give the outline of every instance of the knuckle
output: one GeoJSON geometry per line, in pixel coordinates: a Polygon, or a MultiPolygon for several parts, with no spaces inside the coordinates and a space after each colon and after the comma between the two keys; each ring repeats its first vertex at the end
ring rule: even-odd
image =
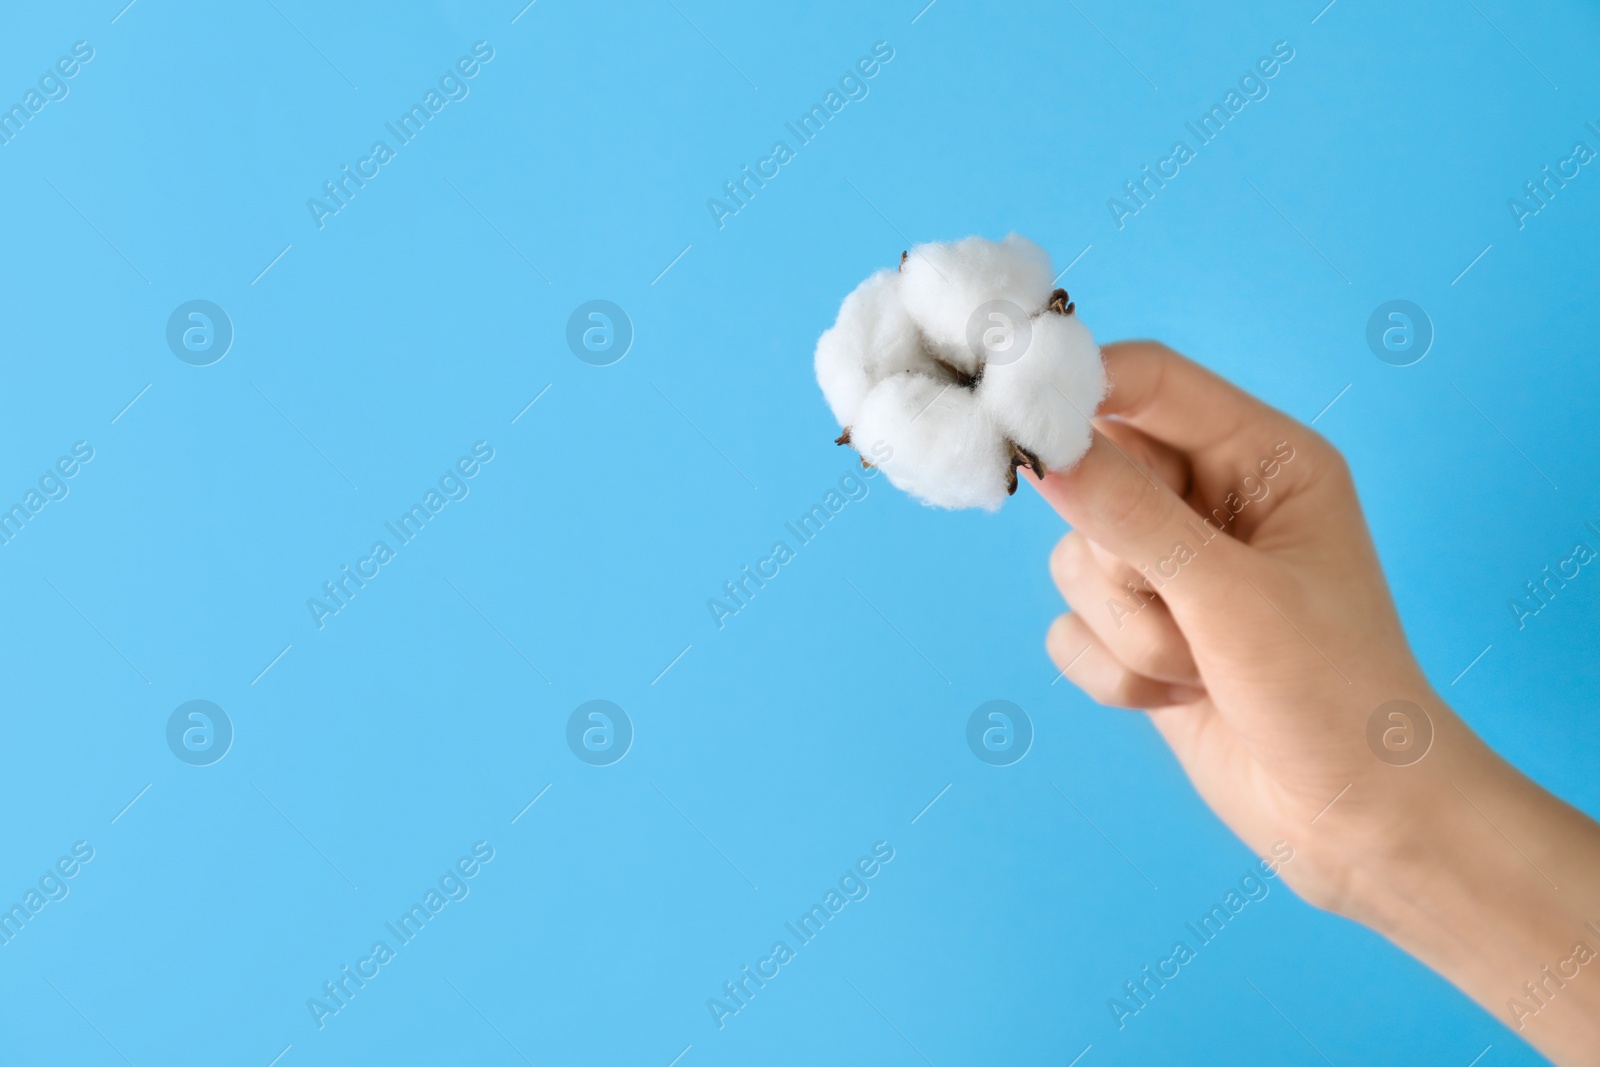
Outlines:
{"type": "Polygon", "coordinates": [[[1103,519],[1115,527],[1137,530],[1147,530],[1159,527],[1169,515],[1169,499],[1144,477],[1131,470],[1101,504],[1103,519]]]}
{"type": "Polygon", "coordinates": [[[1149,677],[1165,679],[1187,679],[1197,674],[1192,661],[1186,650],[1167,640],[1153,635],[1139,641],[1129,654],[1127,662],[1132,669],[1149,677]]]}
{"type": "Polygon", "coordinates": [[[1135,708],[1141,705],[1145,688],[1140,677],[1125,668],[1117,667],[1114,672],[1099,681],[1095,691],[1090,694],[1100,703],[1116,707],[1135,708]]]}
{"type": "Polygon", "coordinates": [[[1076,634],[1079,623],[1068,613],[1057,617],[1051,625],[1046,635],[1046,648],[1053,661],[1060,667],[1070,661],[1075,654],[1073,639],[1076,634]]]}
{"type": "Polygon", "coordinates": [[[1084,538],[1075,532],[1066,535],[1060,540],[1052,551],[1049,562],[1051,574],[1058,587],[1064,591],[1068,586],[1076,584],[1083,572],[1085,563],[1084,554],[1084,538]]]}
{"type": "Polygon", "coordinates": [[[1148,357],[1154,361],[1165,363],[1177,359],[1186,359],[1182,355],[1163,341],[1156,340],[1145,342],[1148,357]]]}
{"type": "Polygon", "coordinates": [[[1352,481],[1348,461],[1341,451],[1328,439],[1316,430],[1305,427],[1303,440],[1294,443],[1306,449],[1315,472],[1325,477],[1344,482],[1352,481]]]}
{"type": "Polygon", "coordinates": [[[1337,484],[1345,488],[1352,488],[1354,484],[1354,478],[1348,460],[1341,451],[1330,443],[1327,448],[1327,454],[1324,462],[1328,470],[1330,478],[1337,484]]]}
{"type": "Polygon", "coordinates": [[[1169,657],[1161,642],[1148,632],[1149,627],[1136,627],[1124,631],[1116,649],[1119,659],[1131,669],[1142,674],[1159,675],[1169,657]]]}

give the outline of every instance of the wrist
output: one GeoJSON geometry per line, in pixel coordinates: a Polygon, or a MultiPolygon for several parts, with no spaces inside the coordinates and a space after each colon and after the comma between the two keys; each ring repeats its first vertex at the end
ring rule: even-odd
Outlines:
{"type": "Polygon", "coordinates": [[[1600,875],[1600,828],[1495,755],[1446,705],[1439,701],[1434,750],[1412,767],[1378,767],[1370,788],[1380,798],[1363,826],[1345,826],[1340,858],[1346,871],[1344,890],[1334,910],[1377,931],[1455,983],[1504,1024],[1549,1052],[1600,1047],[1600,963],[1584,967],[1579,958],[1600,953],[1600,900],[1583,898],[1579,890],[1600,875]],[[1585,1045],[1562,1046],[1576,1034],[1585,1045]]]}
{"type": "Polygon", "coordinates": [[[1376,765],[1364,785],[1374,799],[1362,813],[1367,817],[1343,828],[1339,861],[1352,874],[1338,912],[1396,940],[1418,936],[1413,926],[1430,926],[1428,901],[1460,907],[1504,884],[1516,859],[1523,865],[1511,881],[1519,885],[1530,878],[1550,887],[1501,835],[1506,809],[1537,809],[1552,799],[1546,793],[1487,747],[1449,708],[1437,703],[1443,714],[1430,708],[1436,731],[1433,746],[1425,758],[1410,766],[1376,765]]]}
{"type": "Polygon", "coordinates": [[[1487,747],[1443,702],[1434,697],[1426,702],[1430,740],[1423,756],[1403,766],[1363,757],[1364,771],[1293,840],[1298,855],[1293,874],[1285,874],[1299,895],[1316,906],[1367,925],[1392,938],[1405,933],[1406,901],[1435,896],[1433,881],[1448,879],[1482,853],[1479,830],[1494,833],[1466,800],[1483,794],[1548,796],[1487,747]]]}

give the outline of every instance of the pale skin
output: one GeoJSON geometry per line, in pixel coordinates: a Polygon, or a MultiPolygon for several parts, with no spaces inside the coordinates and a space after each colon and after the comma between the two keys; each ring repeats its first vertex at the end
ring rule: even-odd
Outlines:
{"type": "Polygon", "coordinates": [[[1295,849],[1280,875],[1306,902],[1365,924],[1445,977],[1562,1067],[1600,1064],[1600,826],[1526,777],[1488,748],[1432,687],[1409,649],[1343,457],[1320,435],[1158,343],[1128,342],[1104,349],[1111,387],[1089,451],[1076,467],[1033,483],[1073,528],[1052,553],[1050,569],[1070,609],[1050,628],[1046,647],[1066,676],[1099,703],[1144,711],[1172,749],[1202,798],[1259,855],[1281,840],[1295,849]],[[1432,745],[1419,748],[1426,724],[1383,718],[1388,737],[1414,746],[1386,763],[1368,743],[1368,723],[1375,710],[1392,700],[1410,701],[1432,722],[1432,745]]]}

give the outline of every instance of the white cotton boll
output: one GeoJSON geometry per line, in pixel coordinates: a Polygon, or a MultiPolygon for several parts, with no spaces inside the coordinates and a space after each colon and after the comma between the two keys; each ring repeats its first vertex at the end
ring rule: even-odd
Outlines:
{"type": "Polygon", "coordinates": [[[1033,242],[1014,234],[997,243],[973,236],[953,243],[921,245],[910,251],[903,266],[901,295],[905,309],[944,358],[972,374],[980,361],[968,341],[969,321],[982,305],[991,300],[1007,300],[1029,315],[1041,312],[1052,290],[1053,272],[1048,254],[1033,242]]]}
{"type": "Polygon", "coordinates": [[[932,362],[922,343],[917,327],[904,309],[899,294],[901,275],[893,269],[875,272],[843,301],[836,323],[819,338],[815,355],[815,375],[840,426],[852,425],[863,399],[874,384],[892,375],[909,370],[933,370],[932,362]]]}
{"type": "Polygon", "coordinates": [[[1012,362],[989,361],[975,393],[982,407],[1005,435],[1039,456],[1048,469],[1065,469],[1075,463],[1088,449],[1091,438],[1089,420],[1104,397],[1107,385],[1098,344],[1077,316],[1046,312],[1031,320],[1031,337],[1027,350],[1012,362]]]}
{"type": "Polygon", "coordinates": [[[1094,338],[1072,313],[1065,292],[1053,291],[1049,257],[1037,246],[1015,234],[998,243],[972,237],[952,244],[921,245],[903,260],[900,271],[879,271],[846,297],[835,325],[819,339],[814,361],[819,382],[844,432],[838,440],[854,446],[867,464],[883,468],[891,483],[934,506],[997,508],[1018,485],[1017,466],[1040,472],[1070,468],[1087,451],[1092,433],[1089,422],[1107,391],[1104,370],[1094,338]]]}
{"type": "Polygon", "coordinates": [[[929,376],[903,373],[879,383],[868,393],[851,428],[852,443],[887,475],[892,484],[930,504],[950,508],[982,507],[994,511],[1005,499],[1012,466],[1002,433],[997,429],[971,390],[929,376]]]}

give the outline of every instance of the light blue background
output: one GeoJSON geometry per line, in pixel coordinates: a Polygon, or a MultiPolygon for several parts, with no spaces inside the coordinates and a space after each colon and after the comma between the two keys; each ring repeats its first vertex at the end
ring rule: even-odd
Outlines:
{"type": "Polygon", "coordinates": [[[1600,575],[1586,571],[1519,633],[1506,602],[1600,520],[1594,330],[1600,167],[1590,165],[1520,231],[1505,202],[1600,123],[1600,17],[1580,2],[1196,4],[734,4],[714,0],[378,4],[95,0],[9,10],[0,39],[0,100],[15,101],[77,40],[96,56],[0,153],[6,253],[0,260],[0,503],[13,503],[78,439],[96,456],[0,555],[5,761],[0,899],[15,901],[78,839],[96,856],[0,954],[0,1060],[86,1064],[638,1063],[1068,1064],[1220,1064],[1452,1064],[1542,1063],[1503,1026],[1375,935],[1302,905],[1277,883],[1120,1033],[1105,1002],[1235,883],[1253,858],[1203,806],[1148,725],[1053,682],[1042,634],[1061,606],[1044,568],[1061,523],[1027,493],[996,515],[929,512],[878,480],[719,632],[705,604],[852,468],[809,371],[812,344],[851,287],[914,241],[1024,232],[1073,267],[1063,280],[1099,337],[1158,336],[1305,421],[1350,387],[1316,424],[1348,454],[1411,639],[1437,687],[1510,759],[1587,812],[1599,812],[1596,628],[1600,575]],[[879,839],[896,859],[724,1029],[705,1004],[879,839]],[[480,439],[495,460],[323,630],[304,605],[480,439]],[[1105,203],[1280,40],[1296,55],[1230,126],[1120,231],[1105,203]],[[479,839],[496,859],[320,1032],[305,1005],[479,839]],[[321,231],[305,204],[480,39],[496,57],[321,231]],[[870,86],[720,231],[705,204],[881,40],[895,51],[870,86]],[[226,359],[201,369],[176,360],[162,337],[170,311],[195,297],[226,307],[237,335],[226,359]],[[967,714],[996,697],[1024,706],[1038,735],[1020,764],[993,769],[965,748],[967,714]],[[1366,316],[1392,297],[1424,306],[1438,334],[1423,362],[1395,369],[1366,349],[1366,316]],[[566,716],[592,697],[620,703],[638,733],[621,763],[591,768],[565,747],[566,716]],[[165,747],[167,715],[197,697],[225,707],[238,734],[221,763],[191,768],[165,747]],[[566,349],[567,315],[594,297],[625,307],[637,337],[621,363],[596,369],[566,349]]]}

